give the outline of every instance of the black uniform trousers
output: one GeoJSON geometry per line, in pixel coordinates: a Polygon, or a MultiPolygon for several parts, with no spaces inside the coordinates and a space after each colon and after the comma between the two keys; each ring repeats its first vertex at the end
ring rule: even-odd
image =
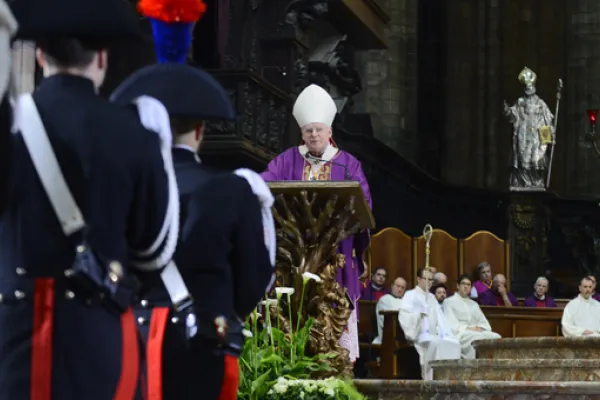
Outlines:
{"type": "Polygon", "coordinates": [[[73,292],[65,288],[63,279],[18,277],[13,280],[0,282],[0,292],[2,299],[0,306],[0,343],[6,348],[0,348],[0,353],[11,356],[3,358],[0,364],[0,399],[5,400],[29,399],[34,400],[68,399],[105,400],[131,400],[139,396],[138,390],[140,365],[140,348],[134,315],[131,309],[121,314],[100,303],[80,298],[73,292]],[[68,381],[71,385],[59,384],[68,381]],[[79,357],[71,356],[79,353],[79,357]]]}
{"type": "Polygon", "coordinates": [[[186,339],[184,322],[178,319],[167,305],[161,306],[145,305],[147,306],[136,306],[135,311],[139,328],[145,343],[146,374],[147,386],[145,390],[147,400],[168,400],[205,399],[236,400],[239,380],[239,366],[237,357],[227,352],[216,343],[198,336],[191,340],[186,339]]]}
{"type": "MultiPolygon", "coordinates": [[[[232,319],[245,318],[262,298],[272,276],[273,270],[265,245],[260,203],[247,182],[234,174],[211,171],[195,161],[193,152],[183,149],[173,149],[173,156],[181,201],[181,227],[179,241],[174,259],[195,302],[194,306],[199,325],[207,334],[199,334],[190,341],[186,340],[184,322],[168,308],[171,304],[163,284],[156,273],[139,273],[142,283],[139,305],[134,306],[138,324],[146,341],[147,377],[148,397],[152,400],[235,400],[239,381],[238,357],[212,337],[216,337],[215,317],[225,317],[233,325],[232,319]]],[[[234,339],[231,328],[227,340],[232,347],[244,344],[241,334],[234,339]]]]}
{"type": "MultiPolygon", "coordinates": [[[[110,307],[96,294],[97,301],[72,290],[63,273],[73,266],[76,246],[82,238],[65,236],[44,190],[21,136],[10,131],[10,105],[4,100],[0,108],[0,265],[0,400],[131,400],[136,398],[140,368],[140,352],[135,320],[132,309],[122,312],[110,307]]],[[[66,181],[88,224],[86,243],[104,260],[116,260],[126,267],[131,257],[130,249],[141,250],[149,248],[161,230],[167,206],[168,187],[157,134],[144,130],[135,111],[115,106],[97,96],[92,81],[81,77],[61,74],[44,79],[33,95],[34,99],[66,181]]]]}

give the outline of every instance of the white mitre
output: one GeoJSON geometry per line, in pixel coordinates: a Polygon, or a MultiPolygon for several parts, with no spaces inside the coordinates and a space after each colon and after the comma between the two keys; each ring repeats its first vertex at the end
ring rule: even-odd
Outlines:
{"type": "Polygon", "coordinates": [[[321,123],[331,127],[334,119],[337,113],[337,108],[329,93],[319,86],[312,83],[302,91],[298,97],[293,108],[293,115],[301,129],[305,125],[312,123],[321,123]]]}

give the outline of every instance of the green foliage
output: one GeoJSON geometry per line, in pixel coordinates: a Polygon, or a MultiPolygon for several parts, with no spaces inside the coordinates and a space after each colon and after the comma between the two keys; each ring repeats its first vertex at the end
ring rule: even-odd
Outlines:
{"type": "Polygon", "coordinates": [[[246,339],[240,358],[240,382],[238,392],[238,400],[285,400],[289,399],[320,400],[365,400],[364,396],[357,392],[350,381],[333,378],[321,380],[311,378],[336,371],[326,362],[337,354],[320,354],[312,355],[308,350],[314,319],[309,317],[301,327],[303,301],[306,284],[309,280],[321,281],[317,275],[304,273],[301,298],[297,311],[297,318],[295,332],[293,328],[291,298],[294,288],[276,288],[277,299],[266,299],[264,325],[259,328],[259,315],[255,310],[246,322],[246,333],[251,333],[251,339],[246,339]],[[286,301],[288,312],[287,322],[282,316],[281,300],[285,293],[287,297],[286,301]],[[273,325],[270,313],[273,308],[275,314],[276,326],[273,325]]]}
{"type": "MultiPolygon", "coordinates": [[[[279,377],[285,377],[289,379],[305,379],[318,372],[331,371],[331,367],[323,361],[333,356],[328,354],[318,354],[310,357],[306,352],[310,337],[310,330],[314,322],[310,318],[307,323],[294,334],[287,334],[275,327],[268,329],[253,329],[253,337],[245,342],[240,359],[240,383],[238,393],[238,400],[264,400],[269,390],[276,382],[279,377]]],[[[250,327],[249,321],[246,327],[250,327]]]]}

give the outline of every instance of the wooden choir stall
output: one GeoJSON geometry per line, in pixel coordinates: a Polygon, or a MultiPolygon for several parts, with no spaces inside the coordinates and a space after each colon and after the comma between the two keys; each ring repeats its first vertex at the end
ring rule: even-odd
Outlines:
{"type": "MultiPolygon", "coordinates": [[[[443,230],[434,229],[430,256],[431,266],[448,277],[447,286],[450,291],[456,291],[456,280],[464,273],[469,274],[474,281],[478,279],[476,268],[479,263],[486,261],[490,263],[494,275],[500,273],[506,276],[510,286],[510,243],[487,231],[476,232],[464,239],[455,238],[443,230]]],[[[376,302],[361,300],[359,304],[360,315],[359,330],[361,341],[361,354],[378,356],[377,360],[369,363],[372,377],[388,379],[420,379],[420,371],[417,353],[413,346],[407,342],[398,321],[398,311],[382,311],[384,318],[382,345],[371,344],[372,338],[377,335],[377,325],[375,312],[376,302]]],[[[371,268],[382,266],[387,269],[388,285],[397,277],[403,277],[407,283],[407,291],[416,285],[416,274],[419,267],[425,265],[425,238],[422,236],[414,238],[395,228],[385,228],[372,237],[369,259],[371,268]]],[[[563,308],[568,300],[557,300],[558,308],[534,308],[522,307],[523,299],[519,298],[519,307],[481,306],[493,330],[504,337],[561,336],[560,324],[563,308]]]]}

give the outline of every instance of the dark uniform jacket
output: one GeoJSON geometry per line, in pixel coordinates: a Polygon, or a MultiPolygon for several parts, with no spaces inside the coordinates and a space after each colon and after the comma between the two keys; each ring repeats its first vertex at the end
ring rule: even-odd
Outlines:
{"type": "MultiPolygon", "coordinates": [[[[172,313],[168,317],[164,331],[164,342],[157,338],[156,307],[169,306],[168,296],[157,274],[145,274],[140,305],[136,310],[141,329],[147,339],[149,366],[148,378],[150,390],[159,377],[152,375],[156,361],[153,355],[162,346],[162,376],[164,399],[197,399],[200,392],[204,400],[217,399],[223,382],[224,354],[227,347],[215,340],[213,320],[224,315],[233,326],[237,317],[244,318],[253,310],[264,295],[273,272],[265,245],[260,205],[246,180],[231,173],[213,171],[197,162],[191,150],[174,148],[173,157],[181,200],[182,220],[180,239],[174,258],[194,299],[201,333],[192,340],[188,349],[183,332],[182,320],[172,313]]],[[[243,343],[239,328],[237,333],[227,338],[235,347],[243,343]]]]}
{"type": "MultiPolygon", "coordinates": [[[[132,399],[139,379],[139,351],[133,314],[106,307],[103,301],[87,299],[73,291],[63,272],[71,267],[80,235],[65,237],[35,170],[21,135],[10,135],[4,119],[0,136],[1,170],[0,225],[0,390],[0,400],[42,399],[81,400],[132,399]]],[[[33,97],[68,185],[83,213],[88,226],[87,242],[103,259],[120,261],[125,267],[130,259],[130,249],[143,250],[152,244],[162,226],[167,206],[168,188],[157,135],[143,128],[135,111],[114,105],[97,96],[91,80],[69,75],[57,75],[43,80],[33,97]]],[[[3,105],[2,118],[8,113],[3,105]]]]}

